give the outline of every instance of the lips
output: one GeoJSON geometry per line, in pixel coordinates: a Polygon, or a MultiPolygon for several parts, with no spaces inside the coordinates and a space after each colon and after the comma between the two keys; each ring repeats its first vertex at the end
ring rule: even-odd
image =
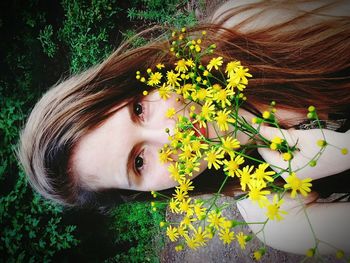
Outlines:
{"type": "Polygon", "coordinates": [[[199,127],[199,125],[196,121],[196,123],[193,123],[193,125],[195,128],[195,134],[198,138],[199,137],[203,135],[205,137],[207,137],[207,130],[206,128],[202,126],[203,127],[199,127]]]}

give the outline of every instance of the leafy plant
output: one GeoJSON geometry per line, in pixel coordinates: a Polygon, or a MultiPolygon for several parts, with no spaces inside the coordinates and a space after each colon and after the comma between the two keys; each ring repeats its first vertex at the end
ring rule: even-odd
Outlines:
{"type": "Polygon", "coordinates": [[[139,5],[142,8],[132,7],[128,9],[128,18],[131,20],[142,20],[175,27],[178,28],[185,26],[191,26],[195,25],[197,21],[195,15],[193,11],[189,11],[185,8],[189,1],[173,0],[168,1],[158,0],[139,0],[134,3],[135,6],[139,5]]]}
{"type": "Polygon", "coordinates": [[[41,29],[39,35],[38,39],[40,40],[43,50],[43,52],[47,54],[48,56],[48,57],[52,58],[55,54],[57,50],[57,45],[53,42],[52,38],[53,36],[53,29],[52,25],[47,25],[42,31],[41,29]]]}
{"type": "Polygon", "coordinates": [[[65,19],[63,23],[63,27],[58,31],[58,37],[63,43],[69,47],[70,63],[71,72],[75,73],[87,68],[99,62],[112,51],[112,46],[108,44],[109,38],[108,32],[112,31],[115,26],[115,15],[122,10],[115,6],[115,0],[93,0],[89,6],[86,1],[74,1],[64,0],[62,4],[65,14],[65,19]]]}
{"type": "Polygon", "coordinates": [[[114,218],[114,223],[111,227],[115,233],[115,243],[122,247],[125,247],[126,252],[118,253],[115,257],[108,260],[105,262],[159,262],[158,257],[164,241],[163,239],[163,235],[161,235],[160,222],[164,221],[165,211],[165,206],[159,203],[156,205],[157,207],[156,211],[151,212],[151,205],[148,203],[136,202],[138,203],[124,204],[114,209],[112,215],[114,218]]]}

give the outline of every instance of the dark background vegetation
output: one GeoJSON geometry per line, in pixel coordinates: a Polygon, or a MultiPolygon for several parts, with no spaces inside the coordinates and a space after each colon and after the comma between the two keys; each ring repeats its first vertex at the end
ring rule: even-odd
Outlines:
{"type": "MultiPolygon", "coordinates": [[[[0,262],[71,262],[76,260],[88,262],[157,262],[163,238],[154,239],[160,231],[159,222],[164,219],[164,207],[160,206],[156,212],[152,212],[149,203],[126,204],[111,210],[108,216],[89,210],[65,209],[42,199],[32,191],[28,184],[14,153],[18,143],[19,132],[35,103],[45,91],[59,80],[69,75],[83,70],[101,61],[124,40],[133,36],[137,30],[156,24],[178,27],[195,24],[194,7],[200,8],[202,1],[160,0],[133,0],[129,1],[107,0],[52,0],[48,1],[30,0],[16,1],[6,0],[0,2],[0,30],[1,34],[0,49],[1,68],[0,73],[0,192],[0,220],[1,224],[0,237],[0,262]]],[[[133,41],[135,46],[145,43],[145,39],[138,38],[133,41]]]]}

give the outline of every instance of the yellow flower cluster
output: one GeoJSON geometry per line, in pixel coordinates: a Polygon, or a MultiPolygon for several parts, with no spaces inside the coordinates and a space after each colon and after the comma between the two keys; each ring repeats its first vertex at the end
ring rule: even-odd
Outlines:
{"type": "MultiPolygon", "coordinates": [[[[195,200],[190,197],[190,193],[195,188],[190,178],[200,171],[201,164],[205,161],[208,169],[217,170],[222,170],[227,178],[236,177],[245,196],[265,210],[267,220],[282,220],[286,212],[281,209],[284,194],[290,190],[292,199],[299,193],[305,196],[311,191],[311,179],[301,179],[289,167],[278,173],[272,170],[269,164],[253,158],[245,154],[246,148],[236,138],[237,131],[243,131],[253,140],[259,136],[264,140],[262,147],[281,152],[285,161],[290,162],[296,147],[290,147],[285,139],[277,136],[270,141],[259,135],[259,128],[255,128],[244,119],[238,115],[238,110],[246,99],[244,92],[248,83],[248,78],[253,77],[239,60],[226,61],[222,56],[215,56],[214,51],[217,45],[209,43],[205,40],[206,33],[204,30],[201,37],[190,37],[187,31],[184,27],[180,32],[173,32],[170,51],[175,57],[173,63],[169,65],[158,63],[154,69],[148,68],[145,75],[141,75],[140,71],[136,72],[136,78],[150,87],[157,89],[161,98],[165,100],[173,96],[184,102],[183,112],[188,109],[188,115],[181,114],[173,108],[169,108],[166,113],[166,118],[172,118],[176,120],[176,128],[172,131],[167,130],[170,141],[159,150],[159,162],[168,164],[168,170],[170,175],[178,184],[169,202],[169,209],[174,213],[181,214],[181,221],[177,223],[167,223],[166,234],[171,241],[180,243],[174,248],[178,251],[183,249],[185,244],[189,247],[195,249],[205,244],[216,235],[227,245],[236,240],[242,249],[246,249],[246,243],[252,238],[242,232],[235,233],[234,228],[241,223],[227,218],[222,213],[222,209],[215,204],[216,198],[208,200],[195,200]],[[220,136],[217,131],[217,138],[208,138],[204,131],[210,121],[222,132],[227,132],[226,136],[220,136]],[[275,179],[281,176],[282,172],[290,174],[283,186],[275,185],[275,179]],[[258,165],[247,164],[246,158],[255,161],[259,161],[258,165]],[[269,197],[274,190],[273,198],[269,197]]],[[[278,123],[274,115],[276,110],[274,101],[270,110],[264,111],[261,118],[254,118],[251,123],[260,125],[265,122],[269,124],[278,123]]],[[[265,252],[264,247],[254,252],[255,259],[259,260],[265,252]]],[[[311,107],[312,117],[317,117],[315,109],[311,107]]],[[[144,96],[149,93],[144,91],[144,96]]]]}

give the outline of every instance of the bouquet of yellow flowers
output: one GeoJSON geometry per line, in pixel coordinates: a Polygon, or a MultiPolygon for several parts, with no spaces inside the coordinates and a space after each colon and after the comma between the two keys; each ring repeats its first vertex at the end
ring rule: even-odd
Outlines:
{"type": "MultiPolygon", "coordinates": [[[[267,110],[263,112],[261,117],[255,117],[248,121],[239,114],[239,110],[247,99],[244,92],[248,85],[248,81],[252,76],[247,68],[238,61],[224,61],[223,57],[215,55],[216,45],[202,46],[203,40],[207,34],[204,30],[199,38],[188,35],[184,27],[181,31],[172,33],[170,53],[177,58],[173,69],[165,71],[163,63],[156,65],[154,69],[149,68],[146,73],[136,72],[136,78],[147,85],[158,90],[160,97],[165,100],[169,98],[171,94],[176,93],[181,100],[185,101],[184,106],[189,113],[189,117],[178,115],[174,108],[169,108],[166,117],[176,119],[176,127],[174,131],[166,130],[169,136],[169,143],[163,146],[159,151],[160,162],[169,164],[168,169],[170,176],[178,183],[172,196],[168,197],[156,192],[151,192],[156,197],[164,197],[169,203],[169,209],[174,213],[180,214],[182,218],[181,222],[176,223],[166,222],[160,224],[166,228],[166,234],[171,241],[178,242],[175,250],[181,250],[185,245],[194,249],[204,245],[217,234],[225,245],[236,239],[242,250],[253,236],[244,232],[234,233],[234,227],[240,224],[250,224],[225,217],[222,212],[225,207],[216,205],[216,201],[229,177],[237,178],[243,195],[239,200],[248,199],[256,203],[266,211],[266,220],[260,223],[262,232],[268,220],[282,220],[287,212],[280,209],[286,195],[290,193],[290,198],[295,198],[300,194],[306,197],[311,190],[311,178],[302,179],[298,177],[298,169],[294,170],[291,164],[293,153],[298,150],[298,144],[290,145],[280,129],[276,116],[276,103],[272,102],[267,110]],[[194,173],[199,171],[200,160],[206,160],[208,169],[217,170],[222,169],[226,177],[221,186],[213,197],[207,200],[195,200],[190,197],[190,193],[194,188],[191,179],[194,173]],[[288,163],[287,168],[273,167],[268,163],[254,158],[247,153],[248,149],[261,147],[281,152],[284,162],[288,163]],[[271,140],[267,139],[260,132],[260,128],[264,125],[273,126],[281,131],[282,136],[276,136],[271,140]],[[207,127],[209,123],[215,123],[216,135],[210,138],[206,136],[207,127]],[[285,185],[275,184],[275,179],[280,177],[283,172],[288,174],[285,185]],[[244,134],[251,143],[241,144],[237,137],[238,132],[244,134]],[[244,164],[249,160],[256,161],[257,165],[244,164]],[[202,63],[204,57],[208,57],[206,65],[202,63]],[[273,193],[272,199],[266,197],[273,193]],[[273,170],[269,168],[278,168],[273,170]]],[[[308,165],[315,166],[318,159],[328,145],[325,138],[319,141],[320,150],[310,161],[308,165]]],[[[311,105],[308,110],[308,118],[318,120],[316,108],[311,105]]],[[[255,258],[260,259],[266,249],[262,248],[254,253],[255,258]]],[[[147,96],[148,92],[144,90],[143,95],[147,96]]]]}

